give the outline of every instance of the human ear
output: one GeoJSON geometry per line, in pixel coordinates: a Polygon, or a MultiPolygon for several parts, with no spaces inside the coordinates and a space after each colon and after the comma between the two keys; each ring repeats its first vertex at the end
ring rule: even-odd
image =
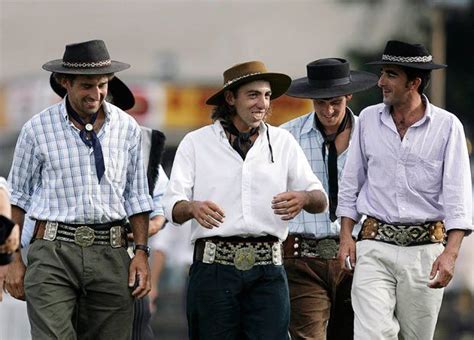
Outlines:
{"type": "Polygon", "coordinates": [[[230,106],[234,105],[235,101],[235,99],[234,95],[232,91],[225,91],[224,94],[225,102],[226,100],[227,104],[232,105],[230,106]]]}

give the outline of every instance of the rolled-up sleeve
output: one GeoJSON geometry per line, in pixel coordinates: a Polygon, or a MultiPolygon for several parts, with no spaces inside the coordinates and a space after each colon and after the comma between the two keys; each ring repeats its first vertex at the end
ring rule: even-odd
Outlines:
{"type": "Polygon", "coordinates": [[[31,197],[36,187],[40,185],[41,167],[41,160],[40,151],[34,138],[34,132],[29,121],[22,129],[19,136],[15,149],[12,165],[8,179],[11,191],[10,201],[12,205],[15,205],[26,211],[30,208],[31,202],[31,197]]]}
{"type": "Polygon", "coordinates": [[[363,114],[362,112],[354,130],[354,134],[351,140],[351,143],[348,150],[348,154],[342,176],[339,186],[338,199],[338,206],[335,214],[339,217],[348,217],[357,222],[360,220],[361,216],[357,210],[357,199],[361,189],[367,178],[367,160],[365,154],[364,144],[362,139],[363,135],[363,114]]]}
{"type": "Polygon", "coordinates": [[[164,216],[164,211],[162,199],[168,184],[169,180],[161,165],[160,164],[158,171],[158,179],[153,192],[153,210],[150,214],[150,219],[154,217],[159,215],[164,216]]]}
{"type": "Polygon", "coordinates": [[[444,167],[442,190],[442,195],[444,203],[445,217],[445,226],[447,230],[456,229],[463,229],[470,233],[473,229],[472,220],[472,184],[470,167],[464,131],[461,122],[455,117],[453,117],[453,123],[451,133],[445,150],[444,167]]]}
{"type": "Polygon", "coordinates": [[[140,213],[149,212],[153,210],[153,202],[151,196],[149,195],[147,179],[142,156],[141,145],[141,136],[139,128],[137,126],[136,141],[129,150],[129,162],[127,166],[126,184],[124,192],[124,207],[128,217],[140,213]]]}

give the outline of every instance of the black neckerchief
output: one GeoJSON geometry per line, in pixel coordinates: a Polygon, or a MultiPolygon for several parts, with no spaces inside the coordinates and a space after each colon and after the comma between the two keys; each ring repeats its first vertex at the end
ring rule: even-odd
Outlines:
{"type": "Polygon", "coordinates": [[[328,157],[328,175],[329,197],[329,205],[330,219],[333,223],[337,219],[336,212],[338,201],[338,179],[337,156],[337,150],[335,144],[336,137],[346,129],[348,123],[351,118],[351,114],[349,110],[346,109],[346,113],[335,134],[326,135],[324,127],[318,118],[316,112],[314,115],[315,125],[321,134],[324,140],[324,144],[322,146],[322,153],[323,161],[325,161],[326,148],[324,147],[327,145],[329,150],[328,157]]]}
{"type": "MultiPolygon", "coordinates": [[[[252,146],[253,142],[249,139],[258,132],[258,128],[253,128],[248,132],[241,132],[237,129],[233,123],[223,122],[222,121],[222,125],[225,131],[227,131],[231,135],[235,136],[234,140],[231,144],[234,149],[238,152],[242,159],[246,159],[245,158],[248,151],[252,146]]],[[[230,142],[230,137],[228,141],[230,142]]]]}
{"type": "Polygon", "coordinates": [[[92,115],[91,121],[89,123],[85,123],[81,118],[78,113],[74,111],[66,96],[66,108],[69,115],[77,122],[83,127],[80,131],[80,137],[85,144],[89,147],[93,148],[94,157],[98,181],[100,181],[105,171],[105,167],[103,155],[101,145],[99,140],[93,128],[93,125],[97,118],[99,111],[92,115]]]}

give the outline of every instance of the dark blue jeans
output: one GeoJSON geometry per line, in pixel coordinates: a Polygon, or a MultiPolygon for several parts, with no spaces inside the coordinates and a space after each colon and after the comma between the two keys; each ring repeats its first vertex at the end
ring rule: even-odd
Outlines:
{"type": "Polygon", "coordinates": [[[197,261],[191,266],[187,298],[187,314],[190,339],[210,340],[239,339],[245,339],[284,340],[288,339],[288,331],[290,311],[288,284],[284,267],[272,265],[256,266],[247,271],[241,271],[230,265],[212,264],[206,264],[197,261]]]}

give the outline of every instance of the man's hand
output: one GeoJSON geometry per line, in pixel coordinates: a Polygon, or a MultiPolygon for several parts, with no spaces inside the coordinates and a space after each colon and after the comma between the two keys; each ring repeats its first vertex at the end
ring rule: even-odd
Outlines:
{"type": "Polygon", "coordinates": [[[433,264],[432,269],[430,273],[430,280],[427,287],[434,288],[442,288],[446,287],[451,280],[454,274],[455,262],[457,255],[444,252],[440,254],[433,264]]]}
{"type": "Polygon", "coordinates": [[[8,269],[8,265],[5,265],[1,266],[0,264],[0,303],[2,300],[3,288],[4,284],[4,280],[8,269]]]}
{"type": "Polygon", "coordinates": [[[13,297],[20,300],[25,300],[24,283],[24,278],[26,270],[26,267],[21,257],[21,252],[17,252],[13,254],[13,261],[9,264],[7,274],[5,280],[5,288],[8,293],[13,297]]]}
{"type": "Polygon", "coordinates": [[[348,238],[340,236],[340,242],[338,256],[337,255],[341,268],[342,268],[346,271],[351,272],[355,266],[356,264],[356,248],[354,239],[351,237],[348,238]],[[349,260],[352,268],[348,268],[346,265],[346,260],[347,256],[349,256],[349,260]]]}
{"type": "Polygon", "coordinates": [[[272,201],[272,208],[276,215],[282,215],[281,219],[285,221],[290,220],[297,216],[299,213],[308,202],[308,197],[306,192],[302,191],[294,191],[292,192],[287,192],[281,193],[275,196],[272,201]]]}
{"type": "Polygon", "coordinates": [[[218,206],[218,205],[211,201],[190,201],[191,209],[191,213],[193,217],[197,220],[200,225],[208,229],[219,227],[222,222],[223,224],[225,215],[223,209],[218,206]]]}
{"type": "Polygon", "coordinates": [[[427,287],[434,288],[442,288],[447,286],[451,280],[454,274],[455,262],[458,255],[461,244],[465,234],[464,230],[455,229],[448,231],[448,241],[444,250],[438,257],[433,264],[430,274],[430,280],[427,287]]]}
{"type": "Polygon", "coordinates": [[[3,245],[0,245],[0,253],[3,253],[10,254],[14,252],[18,249],[20,242],[20,230],[18,224],[16,224],[11,231],[9,237],[8,237],[3,245]]]}
{"type": "Polygon", "coordinates": [[[353,228],[356,222],[350,218],[346,217],[341,217],[340,243],[339,246],[338,259],[341,267],[346,271],[351,272],[355,268],[356,262],[356,244],[352,236],[353,228]],[[345,263],[348,256],[352,268],[348,268],[345,263]]]}
{"type": "Polygon", "coordinates": [[[148,233],[148,237],[150,237],[154,235],[160,231],[164,224],[166,220],[164,216],[160,215],[157,215],[150,219],[149,224],[148,233]]]}
{"type": "Polygon", "coordinates": [[[136,254],[131,261],[129,269],[129,287],[134,288],[132,295],[136,298],[142,298],[150,292],[151,288],[150,271],[148,262],[148,258],[145,252],[141,250],[136,250],[136,254]]]}

